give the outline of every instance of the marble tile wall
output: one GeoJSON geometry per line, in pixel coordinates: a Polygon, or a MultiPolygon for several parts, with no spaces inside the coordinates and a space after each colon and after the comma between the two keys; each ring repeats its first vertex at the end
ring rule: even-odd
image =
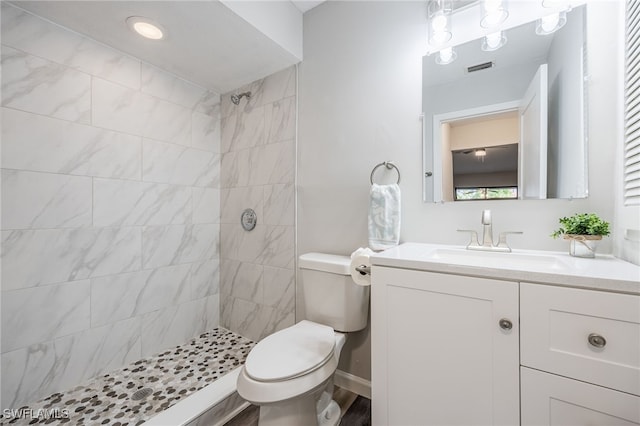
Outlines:
{"type": "MultiPolygon", "coordinates": [[[[2,2],[1,18],[2,88],[1,228],[2,288],[1,324],[2,408],[13,408],[76,385],[85,380],[183,342],[219,324],[220,226],[220,96],[126,55],[2,2]]],[[[270,275],[289,265],[280,252],[284,231],[265,228],[264,233],[277,234],[269,259],[278,259],[270,275]]],[[[286,139],[275,137],[274,152],[259,154],[276,161],[286,139]]],[[[281,187],[289,182],[274,181],[268,190],[271,198],[283,197],[281,187]]],[[[273,104],[271,115],[282,115],[273,104]]],[[[283,215],[272,207],[272,217],[283,215]]]]}
{"type": "Polygon", "coordinates": [[[221,95],[221,225],[221,280],[220,284],[221,322],[224,327],[256,341],[295,322],[295,186],[296,90],[296,68],[292,67],[237,89],[237,93],[251,91],[251,99],[243,98],[237,107],[230,100],[231,93],[221,95]],[[256,210],[258,220],[254,230],[247,232],[240,226],[240,215],[246,207],[256,210]]]}

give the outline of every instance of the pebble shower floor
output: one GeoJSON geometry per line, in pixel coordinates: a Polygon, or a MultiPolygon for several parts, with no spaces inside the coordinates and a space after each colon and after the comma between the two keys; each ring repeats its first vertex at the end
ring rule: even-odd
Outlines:
{"type": "Polygon", "coordinates": [[[16,425],[43,424],[90,425],[109,425],[114,426],[139,425],[183,399],[208,385],[237,367],[243,364],[254,342],[223,328],[219,327],[184,344],[165,351],[155,356],[139,360],[123,368],[93,379],[66,392],[55,393],[18,411],[10,418],[3,414],[1,423],[16,425]]]}

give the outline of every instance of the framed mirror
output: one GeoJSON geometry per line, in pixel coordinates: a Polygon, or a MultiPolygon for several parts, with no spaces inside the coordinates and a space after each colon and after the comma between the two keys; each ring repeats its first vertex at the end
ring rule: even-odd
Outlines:
{"type": "Polygon", "coordinates": [[[481,40],[474,40],[455,47],[458,59],[446,65],[437,64],[434,54],[423,57],[423,121],[424,133],[423,156],[424,186],[423,197],[425,202],[442,202],[485,199],[518,199],[583,198],[588,196],[587,176],[586,43],[586,4],[567,12],[567,23],[555,33],[541,36],[536,34],[536,21],[505,30],[507,43],[498,50],[482,51],[481,40]]]}

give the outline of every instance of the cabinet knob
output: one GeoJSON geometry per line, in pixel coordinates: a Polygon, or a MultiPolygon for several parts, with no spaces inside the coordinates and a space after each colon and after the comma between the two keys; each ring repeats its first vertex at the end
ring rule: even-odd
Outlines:
{"type": "Polygon", "coordinates": [[[598,334],[594,333],[590,333],[592,334],[589,334],[588,339],[589,344],[596,348],[604,348],[606,344],[606,339],[602,336],[598,334]]]}
{"type": "Polygon", "coordinates": [[[512,322],[509,319],[503,318],[499,320],[499,326],[504,330],[511,330],[513,326],[512,322]]]}

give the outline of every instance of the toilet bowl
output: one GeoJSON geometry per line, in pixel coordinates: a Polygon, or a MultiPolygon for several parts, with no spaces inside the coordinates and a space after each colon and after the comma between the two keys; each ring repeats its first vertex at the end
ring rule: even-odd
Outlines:
{"type": "Polygon", "coordinates": [[[350,277],[350,257],[316,253],[301,255],[299,260],[304,294],[304,303],[307,319],[266,337],[251,350],[238,377],[237,390],[240,396],[254,404],[260,406],[259,426],[336,426],[340,419],[340,408],[331,398],[333,393],[333,378],[346,337],[344,333],[361,330],[367,325],[369,288],[356,285],[350,277]]]}
{"type": "Polygon", "coordinates": [[[248,356],[238,378],[238,393],[246,400],[261,407],[259,424],[263,426],[268,425],[335,425],[339,419],[339,407],[335,417],[327,412],[331,399],[325,397],[324,404],[317,405],[323,392],[332,393],[332,378],[337,366],[340,353],[346,339],[344,334],[335,331],[330,327],[305,320],[290,327],[270,335],[257,344],[248,356]],[[336,423],[330,421],[333,416],[336,423]]]}

